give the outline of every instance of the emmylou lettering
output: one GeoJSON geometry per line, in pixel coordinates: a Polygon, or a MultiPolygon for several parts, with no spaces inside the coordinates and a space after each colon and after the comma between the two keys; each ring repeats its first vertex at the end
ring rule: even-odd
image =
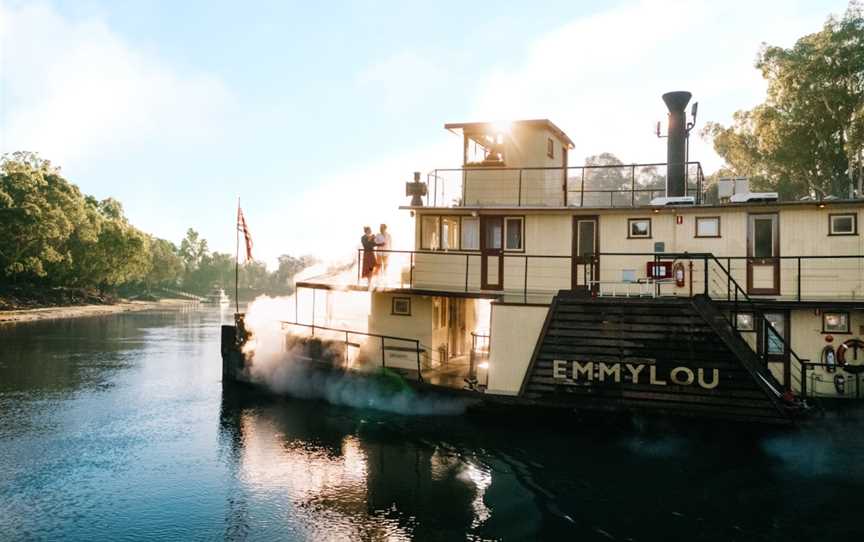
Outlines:
{"type": "Polygon", "coordinates": [[[669,385],[688,386],[695,385],[704,389],[715,389],[719,384],[719,370],[715,368],[710,370],[701,368],[693,369],[681,366],[672,368],[669,372],[663,375],[658,374],[658,367],[653,364],[581,361],[553,360],[553,379],[570,381],[574,383],[609,382],[617,383],[626,382],[636,384],[648,384],[656,386],[665,386],[669,385]],[[643,372],[647,365],[648,371],[643,372]]]}

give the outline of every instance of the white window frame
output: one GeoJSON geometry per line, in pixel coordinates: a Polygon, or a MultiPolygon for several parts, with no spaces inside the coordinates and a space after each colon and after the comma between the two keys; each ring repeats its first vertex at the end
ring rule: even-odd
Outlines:
{"type": "Polygon", "coordinates": [[[652,221],[650,217],[644,217],[640,218],[627,218],[627,239],[652,239],[652,221]],[[644,221],[648,223],[647,235],[632,235],[632,223],[640,221],[644,221]]]}
{"type": "Polygon", "coordinates": [[[829,236],[853,236],[858,235],[857,213],[838,213],[829,215],[829,236]],[[852,222],[852,229],[849,231],[836,231],[834,225],[837,218],[851,218],[852,222]]]}
{"type": "Polygon", "coordinates": [[[505,216],[503,219],[504,223],[503,240],[503,250],[507,252],[524,252],[525,248],[525,216],[505,216]],[[518,220],[520,223],[520,236],[521,246],[517,248],[512,248],[508,246],[508,225],[510,220],[518,220]]]}

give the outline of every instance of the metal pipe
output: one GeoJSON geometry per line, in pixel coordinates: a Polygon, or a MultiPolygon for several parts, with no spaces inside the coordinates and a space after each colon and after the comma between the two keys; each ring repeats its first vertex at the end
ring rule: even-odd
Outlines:
{"type": "Polygon", "coordinates": [[[685,173],[687,128],[685,109],[692,96],[690,92],[682,91],[664,93],[662,97],[669,111],[667,134],[667,172],[666,195],[670,197],[684,196],[686,192],[686,177],[685,173]]]}

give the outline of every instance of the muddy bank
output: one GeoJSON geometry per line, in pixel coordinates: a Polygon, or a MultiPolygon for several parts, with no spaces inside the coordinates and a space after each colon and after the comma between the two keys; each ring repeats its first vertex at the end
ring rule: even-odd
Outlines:
{"type": "Polygon", "coordinates": [[[158,301],[122,301],[112,304],[95,304],[55,307],[38,308],[0,311],[0,325],[11,323],[51,319],[70,318],[115,314],[125,312],[171,308],[178,308],[194,303],[186,300],[171,299],[158,301]]]}

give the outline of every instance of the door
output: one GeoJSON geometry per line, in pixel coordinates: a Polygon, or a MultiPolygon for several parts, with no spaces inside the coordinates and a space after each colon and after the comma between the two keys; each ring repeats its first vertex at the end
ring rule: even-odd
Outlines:
{"type": "Polygon", "coordinates": [[[599,281],[599,225],[597,216],[573,216],[573,229],[572,266],[571,275],[572,287],[573,291],[596,292],[599,286],[596,281],[599,281]]]}
{"type": "Polygon", "coordinates": [[[762,295],[779,295],[780,291],[780,252],[778,216],[775,212],[767,214],[754,214],[748,215],[747,252],[747,286],[749,294],[762,295]]]}
{"type": "Polygon", "coordinates": [[[486,290],[503,290],[503,216],[480,216],[481,230],[481,289],[486,290]]]}
{"type": "Polygon", "coordinates": [[[465,354],[466,334],[464,314],[465,306],[464,299],[456,298],[449,298],[448,307],[448,349],[449,357],[451,358],[465,354]]]}
{"type": "Polygon", "coordinates": [[[786,389],[791,389],[791,362],[789,346],[791,342],[790,330],[790,313],[786,311],[769,312],[764,313],[764,320],[759,322],[758,331],[758,351],[764,354],[770,370],[772,362],[782,364],[782,373],[778,379],[782,381],[786,389]]]}

